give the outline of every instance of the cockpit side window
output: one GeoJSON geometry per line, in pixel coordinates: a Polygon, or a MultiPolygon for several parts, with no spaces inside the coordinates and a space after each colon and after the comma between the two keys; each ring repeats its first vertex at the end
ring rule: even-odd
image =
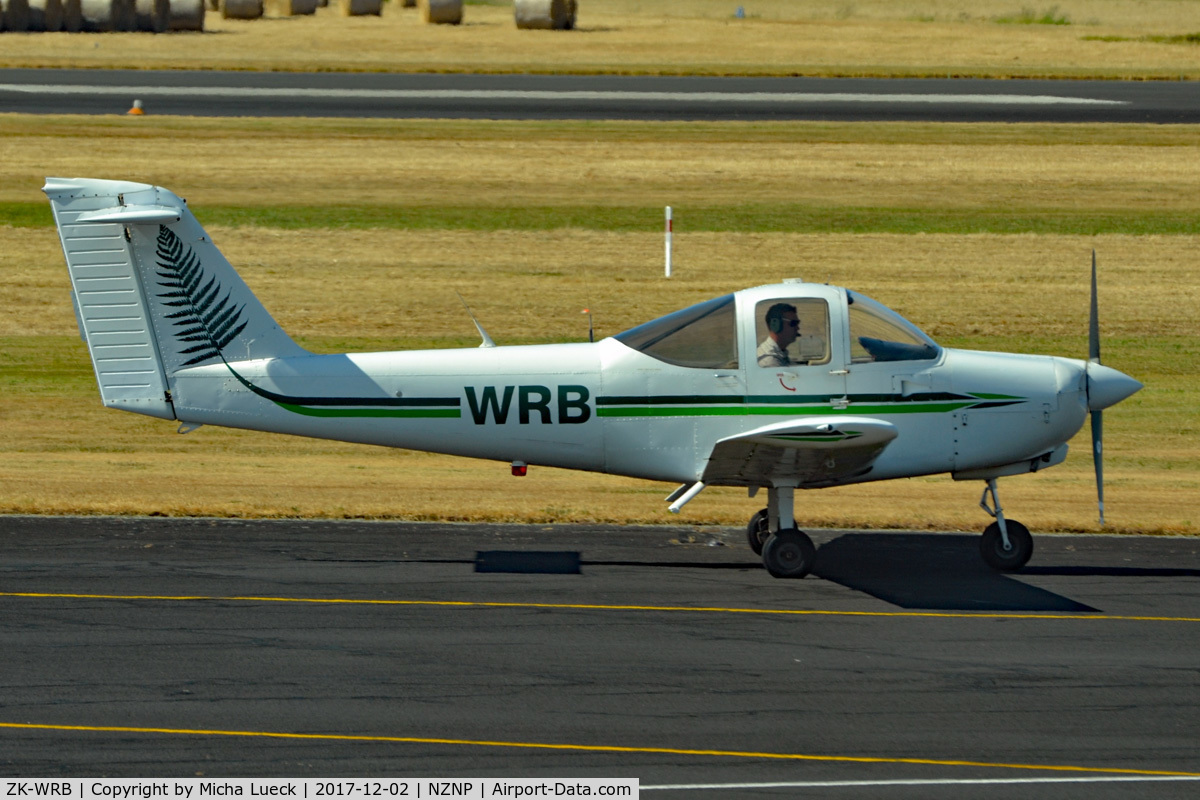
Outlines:
{"type": "Polygon", "coordinates": [[[851,356],[851,363],[863,363],[893,361],[924,360],[936,358],[941,349],[921,331],[896,313],[870,299],[848,291],[851,356]]]}
{"type": "Polygon", "coordinates": [[[829,308],[825,299],[807,298],[780,298],[758,302],[755,312],[756,340],[759,344],[756,356],[759,366],[769,368],[828,364],[830,359],[829,308]]]}
{"type": "Polygon", "coordinates": [[[728,369],[738,368],[735,297],[731,294],[695,305],[630,329],[615,336],[617,340],[632,348],[664,362],[682,367],[728,369]]]}

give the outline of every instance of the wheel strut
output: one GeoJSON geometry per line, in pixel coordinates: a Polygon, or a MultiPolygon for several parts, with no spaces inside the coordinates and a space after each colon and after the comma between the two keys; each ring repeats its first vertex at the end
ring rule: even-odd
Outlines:
{"type": "Polygon", "coordinates": [[[752,518],[748,531],[752,548],[754,544],[755,526],[762,523],[759,516],[765,512],[768,535],[759,552],[763,559],[764,565],[772,576],[778,578],[802,578],[810,572],[815,560],[815,546],[809,537],[795,527],[794,510],[794,500],[795,486],[771,486],[768,491],[768,507],[752,518]]]}
{"type": "Polygon", "coordinates": [[[1004,551],[1012,551],[1012,546],[1008,534],[1007,524],[998,497],[996,487],[996,480],[992,478],[987,480],[980,502],[980,507],[991,516],[996,519],[1004,551]],[[989,493],[991,497],[991,505],[987,504],[989,493]]]}

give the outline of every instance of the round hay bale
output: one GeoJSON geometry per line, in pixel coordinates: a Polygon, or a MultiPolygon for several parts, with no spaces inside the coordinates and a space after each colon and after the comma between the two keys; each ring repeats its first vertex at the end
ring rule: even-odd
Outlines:
{"type": "Polygon", "coordinates": [[[462,0],[418,0],[418,6],[423,20],[429,24],[451,24],[456,25],[461,23],[463,14],[462,0]]]}
{"type": "Polygon", "coordinates": [[[130,31],[134,29],[135,21],[135,12],[132,0],[81,0],[82,30],[92,32],[130,31]]]}
{"type": "Polygon", "coordinates": [[[319,4],[317,0],[264,0],[264,15],[275,17],[287,17],[299,15],[310,15],[315,14],[319,4]]]}
{"type": "Polygon", "coordinates": [[[577,10],[576,0],[514,0],[514,15],[517,29],[544,29],[569,30],[574,28],[577,10]]]}
{"type": "Polygon", "coordinates": [[[339,5],[341,16],[348,16],[373,15],[380,16],[382,12],[382,0],[339,0],[339,5]]]}
{"type": "Polygon", "coordinates": [[[63,30],[64,12],[62,0],[29,0],[28,30],[40,32],[57,32],[63,30]]]}
{"type": "Polygon", "coordinates": [[[61,30],[70,33],[79,33],[83,28],[83,22],[81,6],[81,0],[62,0],[62,7],[63,17],[61,30]]]}
{"type": "Polygon", "coordinates": [[[165,32],[168,28],[170,13],[169,0],[135,0],[134,6],[135,10],[135,30],[157,33],[165,32]]]}
{"type": "Polygon", "coordinates": [[[262,17],[264,11],[263,0],[219,0],[222,19],[257,19],[262,17]]]}
{"type": "Polygon", "coordinates": [[[203,31],[207,3],[206,0],[170,0],[170,8],[168,30],[175,31],[203,31]]]}
{"type": "Polygon", "coordinates": [[[0,14],[3,18],[3,29],[12,32],[23,32],[29,30],[29,18],[30,12],[28,0],[0,0],[0,14]]]}
{"type": "Polygon", "coordinates": [[[115,30],[115,15],[118,11],[114,8],[116,0],[81,0],[82,30],[92,32],[106,32],[115,30]]]}

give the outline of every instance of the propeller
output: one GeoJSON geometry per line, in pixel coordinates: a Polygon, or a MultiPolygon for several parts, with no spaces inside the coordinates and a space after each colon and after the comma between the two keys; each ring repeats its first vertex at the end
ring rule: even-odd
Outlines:
{"type": "Polygon", "coordinates": [[[1091,402],[1092,366],[1101,364],[1099,333],[1096,262],[1095,249],[1092,253],[1089,324],[1088,385],[1090,419],[1093,459],[1095,472],[1100,524],[1105,525],[1104,508],[1102,443],[1103,421],[1102,408],[1093,408],[1091,402]]]}
{"type": "Polygon", "coordinates": [[[1119,371],[1101,364],[1098,315],[1096,258],[1094,249],[1092,255],[1091,289],[1089,330],[1089,353],[1086,365],[1086,380],[1087,404],[1090,411],[1090,421],[1100,523],[1105,525],[1104,510],[1102,444],[1103,421],[1102,410],[1118,403],[1140,390],[1143,386],[1139,381],[1119,371]]]}

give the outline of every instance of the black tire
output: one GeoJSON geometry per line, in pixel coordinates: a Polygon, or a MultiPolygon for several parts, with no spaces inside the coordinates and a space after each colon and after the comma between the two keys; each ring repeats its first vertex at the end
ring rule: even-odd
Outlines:
{"type": "Polygon", "coordinates": [[[814,566],[816,550],[812,540],[804,533],[796,528],[777,532],[768,539],[764,546],[762,555],[764,564],[768,571],[773,577],[798,579],[806,576],[814,566]]]}
{"type": "Polygon", "coordinates": [[[1012,520],[1006,520],[1007,533],[1011,546],[1011,550],[1005,551],[998,522],[994,522],[986,528],[980,541],[980,550],[984,561],[995,570],[1003,572],[1015,572],[1027,564],[1033,554],[1033,541],[1029,531],[1023,524],[1012,520]]]}
{"type": "Polygon", "coordinates": [[[762,556],[764,544],[770,535],[768,510],[764,508],[754,514],[747,525],[747,538],[750,547],[756,555],[762,556]]]}

